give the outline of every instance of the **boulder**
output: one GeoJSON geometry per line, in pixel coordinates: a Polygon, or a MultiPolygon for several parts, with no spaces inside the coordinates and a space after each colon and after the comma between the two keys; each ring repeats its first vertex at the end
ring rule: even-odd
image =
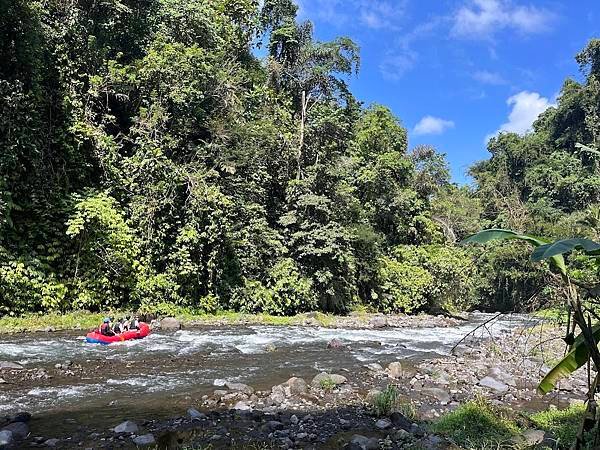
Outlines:
{"type": "Polygon", "coordinates": [[[239,392],[249,395],[253,394],[255,390],[251,387],[245,384],[241,383],[230,382],[226,382],[225,385],[226,388],[232,391],[239,392]]]}
{"type": "Polygon", "coordinates": [[[179,320],[172,317],[164,317],[160,322],[160,328],[163,330],[180,330],[182,327],[181,323],[179,320]]]}
{"type": "Polygon", "coordinates": [[[289,396],[292,396],[304,394],[308,392],[308,386],[305,380],[301,378],[297,377],[293,377],[284,382],[286,395],[289,393],[289,396]]]}
{"type": "Polygon", "coordinates": [[[269,400],[271,404],[278,406],[282,404],[285,400],[286,398],[286,394],[284,385],[277,385],[272,388],[272,391],[268,399],[269,400]]]}
{"type": "Polygon", "coordinates": [[[238,401],[233,407],[233,409],[240,411],[249,411],[253,408],[245,401],[238,401]]]}
{"type": "Polygon", "coordinates": [[[399,412],[393,412],[389,417],[394,427],[410,432],[412,430],[413,426],[412,422],[399,412]]]}
{"type": "Polygon", "coordinates": [[[492,367],[487,375],[487,376],[499,381],[509,386],[516,387],[516,381],[513,376],[502,369],[498,367],[492,367]]]}
{"type": "Polygon", "coordinates": [[[376,363],[368,363],[370,364],[366,364],[364,367],[374,372],[381,372],[383,371],[383,367],[380,364],[376,363]]]}
{"type": "Polygon", "coordinates": [[[29,434],[29,428],[27,424],[23,422],[14,422],[4,427],[1,431],[10,431],[14,439],[19,440],[25,439],[29,434]]]}
{"type": "Polygon", "coordinates": [[[156,442],[153,434],[147,434],[143,435],[137,436],[133,438],[133,441],[136,446],[147,446],[154,445],[156,442]]]}
{"type": "Polygon", "coordinates": [[[327,348],[332,349],[342,349],[346,348],[346,345],[340,340],[335,338],[330,340],[327,346],[327,348]]]}
{"type": "Polygon", "coordinates": [[[8,430],[3,430],[1,431],[0,432],[0,449],[8,448],[8,447],[12,446],[15,440],[12,432],[8,430]]]}
{"type": "Polygon", "coordinates": [[[343,384],[347,382],[347,378],[341,375],[335,374],[329,374],[324,372],[315,376],[312,381],[311,384],[316,387],[321,387],[323,382],[331,383],[337,385],[343,384]]]}
{"type": "Polygon", "coordinates": [[[373,328],[383,328],[388,326],[387,320],[385,317],[377,316],[372,318],[369,322],[369,326],[373,328]]]}
{"type": "Polygon", "coordinates": [[[488,388],[498,393],[502,393],[507,392],[509,388],[508,385],[490,376],[487,376],[479,380],[478,385],[488,388]]]}
{"type": "Polygon", "coordinates": [[[0,370],[21,370],[25,368],[20,364],[14,362],[6,361],[0,361],[0,370]]]}
{"type": "Polygon", "coordinates": [[[392,425],[392,421],[386,418],[383,418],[376,421],[375,426],[377,428],[380,430],[385,430],[391,427],[392,425]]]}
{"type": "Polygon", "coordinates": [[[450,402],[450,398],[449,393],[442,389],[433,387],[431,388],[425,388],[422,392],[426,395],[430,397],[432,397],[439,401],[442,405],[446,405],[450,402]]]}
{"type": "Polygon", "coordinates": [[[137,433],[139,429],[136,423],[132,421],[125,421],[115,427],[113,430],[116,433],[137,433]]]}
{"type": "Polygon", "coordinates": [[[200,412],[194,408],[188,408],[187,413],[192,420],[202,420],[207,418],[206,414],[200,412]]]}
{"type": "Polygon", "coordinates": [[[386,371],[389,376],[389,377],[397,379],[401,378],[403,376],[403,372],[401,363],[396,361],[389,364],[386,371]]]}

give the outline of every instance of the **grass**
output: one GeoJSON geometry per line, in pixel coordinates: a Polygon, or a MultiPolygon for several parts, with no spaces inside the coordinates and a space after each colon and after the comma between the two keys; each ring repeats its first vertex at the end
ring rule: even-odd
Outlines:
{"type": "Polygon", "coordinates": [[[337,386],[335,382],[330,378],[325,378],[321,380],[320,381],[320,386],[324,391],[328,391],[329,392],[333,390],[337,386]]]}
{"type": "Polygon", "coordinates": [[[552,409],[534,414],[530,417],[535,426],[550,433],[557,441],[560,448],[569,448],[574,443],[582,419],[585,411],[585,405],[574,405],[562,410],[552,409]]]}
{"type": "Polygon", "coordinates": [[[372,401],[373,412],[380,417],[387,416],[394,412],[399,412],[410,420],[415,420],[417,415],[414,406],[409,402],[403,402],[400,398],[400,393],[396,386],[390,384],[380,393],[376,395],[372,401]]]}
{"type": "MultiPolygon", "coordinates": [[[[120,317],[130,313],[122,311],[113,311],[98,313],[93,313],[86,311],[76,311],[67,313],[32,313],[17,317],[8,316],[0,317],[0,334],[21,332],[42,331],[51,326],[55,331],[68,330],[90,329],[99,326],[103,317],[107,316],[120,317]]],[[[172,307],[168,315],[173,316],[180,320],[186,325],[208,325],[218,323],[233,324],[248,324],[284,326],[302,325],[309,318],[305,313],[294,316],[276,316],[265,314],[249,314],[227,311],[210,314],[203,313],[186,308],[172,307]]],[[[318,325],[325,327],[330,327],[336,324],[335,316],[318,312],[312,316],[318,325]]]]}
{"type": "Polygon", "coordinates": [[[510,444],[510,440],[521,432],[519,426],[502,410],[494,408],[481,398],[461,405],[455,410],[443,416],[432,424],[431,428],[434,433],[444,436],[463,448],[474,449],[501,448],[510,444]]]}
{"type": "Polygon", "coordinates": [[[566,308],[546,308],[535,312],[533,315],[535,317],[545,319],[553,322],[562,323],[566,323],[568,317],[566,308]]]}

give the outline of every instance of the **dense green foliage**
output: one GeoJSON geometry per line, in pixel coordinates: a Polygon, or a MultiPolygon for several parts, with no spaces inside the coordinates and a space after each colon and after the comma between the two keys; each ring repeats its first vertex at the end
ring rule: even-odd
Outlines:
{"type": "Polygon", "coordinates": [[[0,211],[0,315],[37,311],[131,307],[165,312],[174,306],[210,312],[226,309],[282,315],[317,309],[342,313],[360,304],[390,312],[488,307],[519,308],[531,303],[547,280],[542,270],[529,264],[525,252],[510,246],[481,252],[455,246],[456,242],[485,225],[501,225],[543,232],[548,235],[600,233],[598,207],[600,200],[599,157],[575,147],[576,142],[597,143],[600,94],[598,42],[594,41],[578,58],[587,75],[585,83],[566,82],[558,105],[538,119],[535,132],[527,136],[501,135],[490,142],[491,159],[473,167],[476,189],[451,185],[444,156],[426,145],[409,151],[406,130],[386,107],[364,106],[352,96],[346,81],[359,70],[359,48],[347,37],[320,43],[313,38],[311,23],[296,21],[297,7],[289,0],[211,0],[86,1],[14,0],[0,3],[0,211]]]}

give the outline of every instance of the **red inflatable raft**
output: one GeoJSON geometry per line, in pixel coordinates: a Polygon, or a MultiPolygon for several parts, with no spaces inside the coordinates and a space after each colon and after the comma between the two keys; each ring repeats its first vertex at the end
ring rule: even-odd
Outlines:
{"type": "Polygon", "coordinates": [[[103,335],[97,330],[91,332],[86,335],[86,342],[91,343],[95,343],[107,345],[112,343],[124,341],[134,339],[140,339],[146,337],[150,332],[149,326],[145,323],[141,322],[139,324],[139,330],[134,330],[126,331],[120,334],[112,336],[107,336],[103,335]]]}

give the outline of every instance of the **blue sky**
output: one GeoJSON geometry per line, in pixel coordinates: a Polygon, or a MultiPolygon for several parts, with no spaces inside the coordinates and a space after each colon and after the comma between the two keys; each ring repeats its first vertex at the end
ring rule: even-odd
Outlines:
{"type": "Polygon", "coordinates": [[[488,157],[485,139],[501,130],[525,133],[539,113],[554,103],[565,77],[582,78],[573,56],[593,37],[600,37],[600,0],[555,1],[534,0],[299,0],[300,19],[310,19],[315,25],[316,38],[324,41],[343,35],[352,38],[361,48],[361,73],[350,81],[354,94],[367,104],[375,102],[389,106],[409,130],[410,147],[420,144],[431,144],[448,155],[454,181],[461,183],[469,182],[466,172],[471,163],[488,157]]]}

